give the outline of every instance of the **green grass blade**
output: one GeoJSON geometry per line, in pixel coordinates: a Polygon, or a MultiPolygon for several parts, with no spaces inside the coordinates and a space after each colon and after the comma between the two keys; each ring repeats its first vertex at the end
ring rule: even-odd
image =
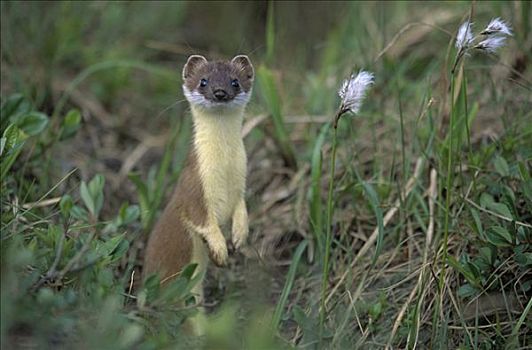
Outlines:
{"type": "Polygon", "coordinates": [[[322,163],[322,150],[324,142],[330,128],[331,124],[329,123],[323,125],[314,145],[311,161],[311,184],[309,192],[310,202],[310,223],[313,230],[315,241],[316,239],[319,254],[323,254],[323,209],[321,195],[322,163]]]}
{"type": "Polygon", "coordinates": [[[275,27],[274,6],[274,2],[270,1],[268,5],[268,9],[266,29],[266,56],[265,60],[267,64],[272,64],[274,56],[275,40],[275,27]]]}
{"type": "Polygon", "coordinates": [[[517,322],[513,328],[511,334],[511,338],[508,344],[507,348],[514,348],[513,346],[517,347],[518,345],[518,334],[520,329],[527,318],[528,315],[532,307],[532,298],[529,298],[528,302],[523,312],[520,316],[517,322]]]}
{"type": "Polygon", "coordinates": [[[293,287],[296,272],[303,253],[308,244],[307,240],[300,242],[294,254],[281,295],[275,309],[272,319],[272,328],[277,329],[279,325],[288,297],[293,287]]]}
{"type": "Polygon", "coordinates": [[[279,146],[286,164],[293,169],[297,169],[297,163],[294,151],[285,126],[282,113],[281,102],[277,87],[276,86],[273,73],[266,66],[259,66],[257,73],[258,83],[267,107],[272,117],[275,130],[275,139],[279,146]]]}
{"type": "Polygon", "coordinates": [[[374,256],[372,261],[372,265],[374,266],[380,253],[382,249],[383,240],[384,236],[384,227],[383,214],[378,196],[372,185],[364,181],[362,183],[364,191],[369,201],[371,207],[375,215],[377,221],[378,229],[378,234],[376,244],[376,248],[374,256]]]}

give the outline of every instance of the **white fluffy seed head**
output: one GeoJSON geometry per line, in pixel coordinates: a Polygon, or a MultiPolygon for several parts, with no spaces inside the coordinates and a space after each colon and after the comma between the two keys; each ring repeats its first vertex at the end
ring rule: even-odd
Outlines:
{"type": "Polygon", "coordinates": [[[457,34],[456,39],[455,45],[457,49],[461,50],[465,50],[470,47],[473,41],[472,27],[472,23],[469,22],[469,21],[465,21],[460,27],[457,34]]]}
{"type": "Polygon", "coordinates": [[[348,80],[347,78],[343,83],[338,93],[341,99],[341,108],[345,110],[356,114],[359,110],[363,100],[370,85],[374,84],[374,74],[366,71],[361,70],[356,76],[353,73],[348,80]]]}
{"type": "Polygon", "coordinates": [[[497,34],[511,36],[513,35],[511,27],[503,20],[501,18],[497,17],[497,18],[492,19],[485,29],[479,34],[484,35],[492,35],[497,34]]]}
{"type": "Polygon", "coordinates": [[[484,51],[488,53],[495,53],[500,47],[504,46],[505,41],[507,37],[501,36],[489,36],[488,38],[478,43],[475,47],[477,49],[484,51]]]}

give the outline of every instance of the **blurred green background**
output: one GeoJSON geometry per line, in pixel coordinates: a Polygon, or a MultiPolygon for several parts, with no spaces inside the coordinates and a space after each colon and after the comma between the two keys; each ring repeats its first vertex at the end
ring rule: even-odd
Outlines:
{"type": "Polygon", "coordinates": [[[271,349],[299,347],[340,349],[397,347],[481,349],[516,348],[530,343],[530,288],[526,271],[532,266],[531,229],[527,225],[532,219],[532,184],[529,176],[532,153],[530,1],[456,2],[271,1],[118,2],[112,1],[1,1],[1,32],[2,234],[2,348],[156,349],[160,348],[271,349]],[[190,275],[177,280],[167,292],[159,289],[156,281],[140,282],[144,243],[178,176],[191,138],[191,121],[181,89],[181,68],[190,54],[201,54],[210,59],[228,59],[238,54],[249,54],[257,73],[253,96],[243,125],[249,161],[247,197],[251,227],[250,247],[231,255],[230,269],[210,269],[206,282],[207,335],[199,340],[185,336],[178,325],[198,309],[190,298],[190,275]],[[320,288],[331,141],[328,125],[339,103],[337,92],[343,80],[361,68],[375,73],[376,81],[358,117],[344,117],[337,132],[339,141],[334,193],[333,242],[330,277],[326,275],[328,306],[325,324],[320,324],[320,288]],[[500,17],[512,24],[514,35],[498,55],[473,54],[454,77],[449,72],[456,53],[453,42],[458,27],[471,13],[476,33],[492,18],[500,17]],[[445,206],[448,152],[456,159],[451,206],[445,206]],[[381,241],[374,260],[374,249],[353,260],[377,226],[381,241]],[[429,213],[430,170],[437,171],[435,215],[429,213]],[[454,115],[470,138],[449,135],[449,119],[454,115]],[[449,239],[443,233],[445,210],[453,210],[449,239]],[[434,240],[426,241],[429,219],[435,219],[434,240]],[[400,207],[396,215],[383,225],[383,216],[394,207],[400,207]],[[449,97],[452,78],[459,82],[454,101],[449,97]],[[410,193],[402,194],[410,179],[415,180],[410,193]],[[450,256],[440,267],[443,251],[450,256]],[[455,153],[449,152],[449,143],[455,141],[455,153]]]}

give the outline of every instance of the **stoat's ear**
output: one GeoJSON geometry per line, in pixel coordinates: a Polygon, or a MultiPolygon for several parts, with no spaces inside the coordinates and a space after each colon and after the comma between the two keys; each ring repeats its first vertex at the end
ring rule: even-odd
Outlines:
{"type": "Polygon", "coordinates": [[[189,77],[202,65],[207,63],[207,59],[203,56],[199,55],[191,55],[184,66],[182,74],[183,79],[187,79],[189,77]]]}
{"type": "Polygon", "coordinates": [[[254,69],[248,56],[244,55],[237,55],[232,59],[231,63],[235,64],[241,67],[242,70],[245,75],[248,79],[253,80],[254,78],[254,69]]]}

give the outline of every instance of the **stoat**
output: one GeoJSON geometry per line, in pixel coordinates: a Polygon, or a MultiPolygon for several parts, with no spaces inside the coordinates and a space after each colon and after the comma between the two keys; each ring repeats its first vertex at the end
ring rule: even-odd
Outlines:
{"type": "MultiPolygon", "coordinates": [[[[248,235],[248,217],[245,200],[246,174],[247,159],[241,133],[244,111],[251,95],[254,76],[254,69],[248,57],[244,55],[235,56],[231,61],[207,61],[204,56],[193,55],[188,58],[182,73],[184,94],[190,105],[193,122],[193,141],[176,187],[169,202],[150,235],[146,251],[143,271],[144,277],[157,272],[163,283],[178,275],[185,266],[191,263],[198,264],[195,273],[204,274],[209,256],[215,265],[222,267],[227,264],[228,256],[227,244],[220,227],[232,221],[232,242],[237,249],[245,243],[248,235]]],[[[198,284],[193,292],[202,299],[202,283],[198,284]]]]}

